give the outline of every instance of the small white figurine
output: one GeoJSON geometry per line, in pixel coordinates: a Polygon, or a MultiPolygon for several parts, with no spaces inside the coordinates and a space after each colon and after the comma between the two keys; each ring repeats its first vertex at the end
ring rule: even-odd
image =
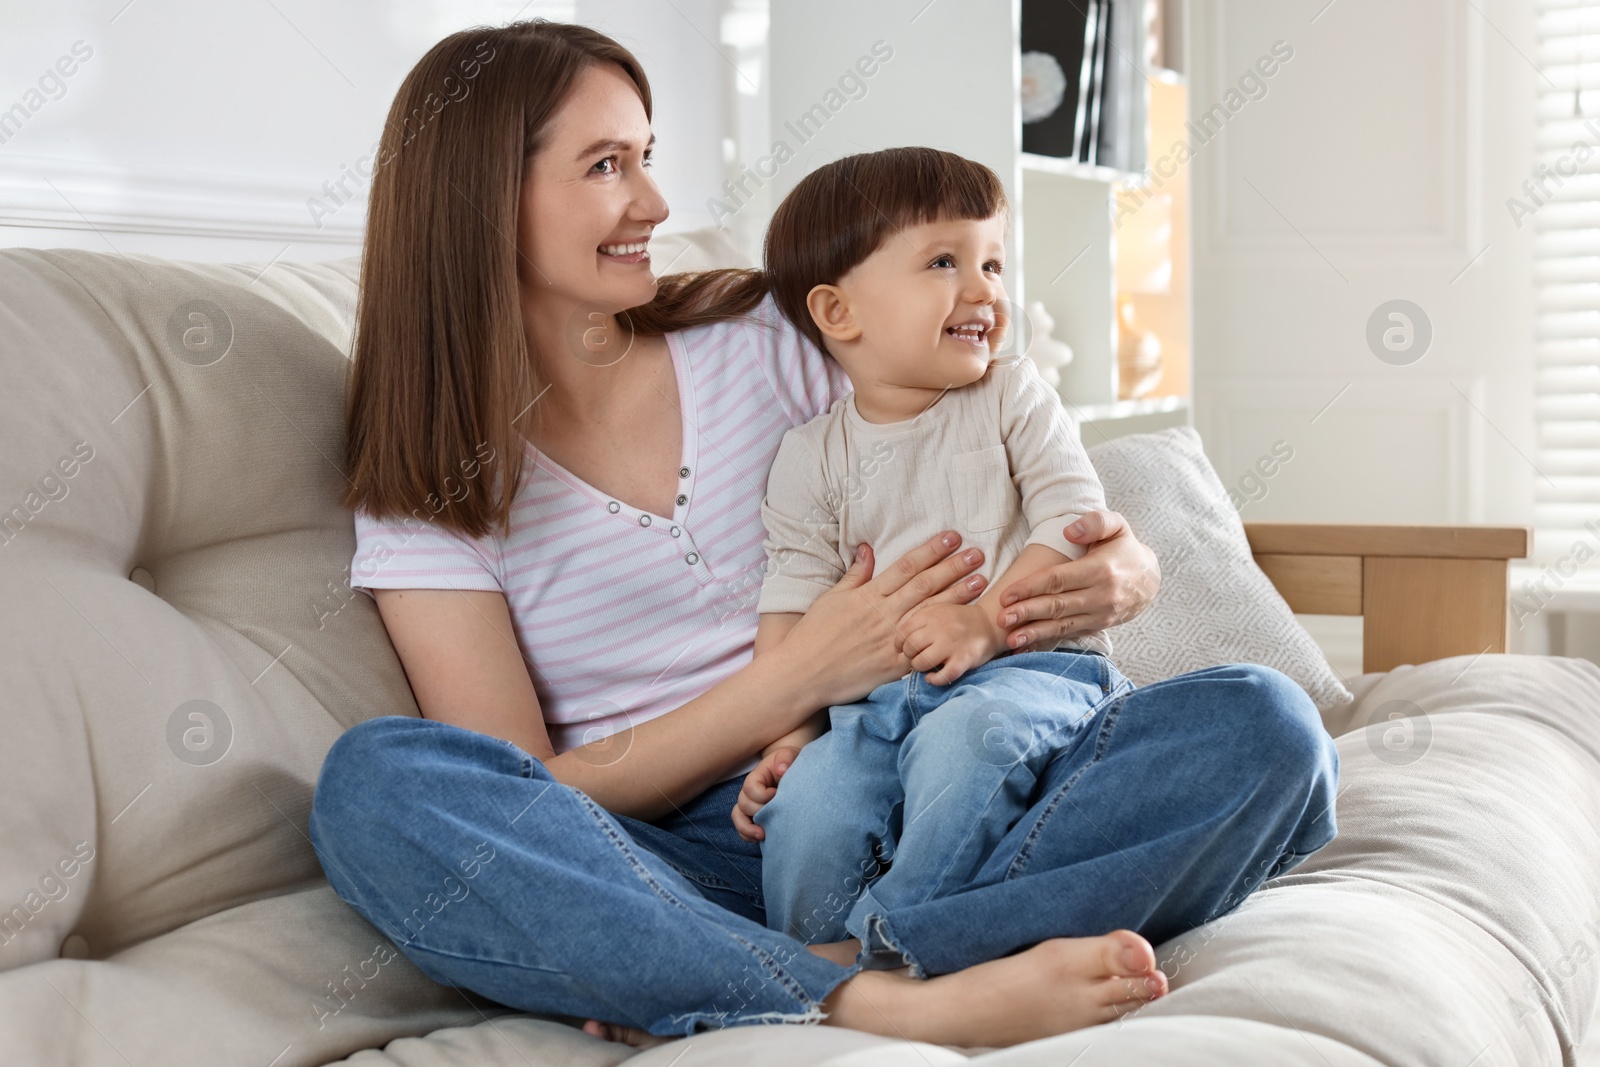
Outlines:
{"type": "Polygon", "coordinates": [[[1034,361],[1038,368],[1042,379],[1054,388],[1059,388],[1061,380],[1061,369],[1074,359],[1072,347],[1051,335],[1055,322],[1041,301],[1033,301],[1025,308],[1031,329],[1031,341],[1025,354],[1034,361]]]}

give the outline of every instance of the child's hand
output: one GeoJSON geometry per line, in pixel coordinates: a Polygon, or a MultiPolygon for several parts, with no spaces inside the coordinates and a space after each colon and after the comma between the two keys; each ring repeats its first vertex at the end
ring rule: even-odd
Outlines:
{"type": "Polygon", "coordinates": [[[775,796],[779,781],[800,751],[794,747],[780,747],[765,756],[757,766],[748,773],[735,807],[731,813],[734,824],[741,837],[747,841],[758,841],[764,838],[765,830],[753,821],[753,816],[775,796]]]}
{"type": "Polygon", "coordinates": [[[968,670],[986,663],[1006,647],[1006,634],[990,616],[989,611],[977,604],[928,603],[903,619],[907,626],[904,653],[912,657],[912,669],[927,672],[939,667],[938,671],[927,676],[929,683],[942,686],[954,682],[968,670]]]}

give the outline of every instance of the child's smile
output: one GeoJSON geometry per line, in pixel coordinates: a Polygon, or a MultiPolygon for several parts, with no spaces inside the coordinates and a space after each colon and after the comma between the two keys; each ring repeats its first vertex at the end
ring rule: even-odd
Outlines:
{"type": "Polygon", "coordinates": [[[993,325],[992,321],[974,320],[945,328],[945,332],[961,343],[988,350],[987,337],[993,325]]]}

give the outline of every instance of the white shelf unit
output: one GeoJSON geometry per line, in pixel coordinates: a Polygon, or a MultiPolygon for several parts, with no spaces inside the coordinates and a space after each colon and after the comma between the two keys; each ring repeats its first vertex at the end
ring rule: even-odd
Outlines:
{"type": "Polygon", "coordinates": [[[1074,360],[1061,370],[1060,395],[1075,406],[1103,406],[1117,401],[1115,235],[1112,219],[1112,185],[1110,179],[1088,178],[1022,166],[1023,300],[1042,302],[1055,323],[1053,334],[1073,347],[1074,360]]]}
{"type": "Polygon", "coordinates": [[[1124,171],[1101,165],[1084,163],[1052,156],[1023,152],[1021,156],[1021,164],[1025,172],[1031,171],[1040,173],[1065,176],[1106,183],[1122,180],[1135,180],[1140,176],[1135,172],[1124,171]]]}
{"type": "MultiPolygon", "coordinates": [[[[1112,436],[1122,424],[1143,429],[1189,422],[1188,367],[1181,376],[1184,394],[1125,401],[1118,399],[1116,295],[1117,289],[1115,208],[1118,183],[1138,184],[1143,176],[1023,152],[1020,102],[1021,2],[987,6],[919,0],[781,0],[768,6],[762,77],[755,85],[742,74],[747,105],[739,123],[741,142],[733,146],[730,179],[753,173],[762,179],[748,202],[763,226],[770,209],[807,171],[843,155],[893,146],[920,144],[943,148],[982,162],[1000,174],[1014,213],[1008,249],[1007,294],[1020,306],[1039,299],[1055,320],[1054,335],[1073,347],[1074,361],[1062,370],[1061,395],[1072,411],[1099,436],[1112,436]],[[853,94],[827,94],[875,48],[892,51],[853,94]],[[794,155],[780,166],[757,170],[760,157],[773,157],[780,142],[794,155]],[[761,108],[760,122],[750,122],[751,106],[761,108]]],[[[1181,329],[1181,358],[1188,360],[1187,312],[1170,329],[1181,329]]],[[[747,18],[752,0],[732,0],[747,18]]],[[[1173,268],[1187,276],[1187,262],[1173,268]]]]}

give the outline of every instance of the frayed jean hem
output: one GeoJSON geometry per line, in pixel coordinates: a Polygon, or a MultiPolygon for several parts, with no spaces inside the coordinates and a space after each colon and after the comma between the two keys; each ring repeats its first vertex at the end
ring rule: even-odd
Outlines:
{"type": "MultiPolygon", "coordinates": [[[[743,1005],[731,1011],[706,1011],[675,1014],[650,1026],[647,1031],[656,1036],[690,1036],[711,1030],[753,1025],[819,1025],[830,1016],[823,1008],[823,1003],[833,991],[855,977],[863,968],[858,964],[839,968],[818,956],[815,960],[840,971],[839,979],[824,984],[819,995],[813,996],[807,991],[795,995],[798,1011],[771,1010],[754,1012],[742,1012],[743,1005]]],[[[798,988],[799,983],[791,976],[786,976],[788,980],[783,983],[786,989],[798,988]]]]}
{"type": "Polygon", "coordinates": [[[924,967],[901,943],[887,917],[880,909],[873,907],[876,902],[864,894],[861,903],[851,916],[851,932],[861,941],[862,947],[856,958],[861,969],[892,970],[909,966],[911,978],[923,980],[929,977],[924,967]]]}

